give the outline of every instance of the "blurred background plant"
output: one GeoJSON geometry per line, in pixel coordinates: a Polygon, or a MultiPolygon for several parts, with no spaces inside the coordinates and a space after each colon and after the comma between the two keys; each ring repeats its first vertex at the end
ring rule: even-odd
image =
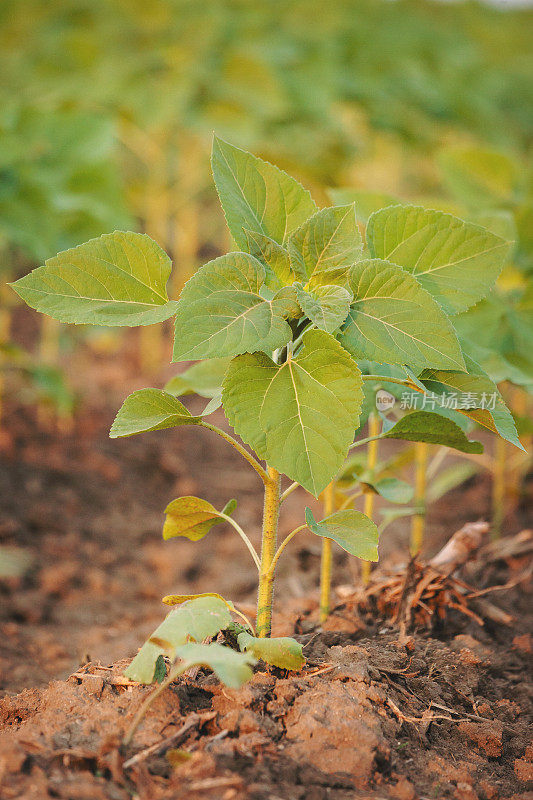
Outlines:
{"type": "MultiPolygon", "coordinates": [[[[334,0],[326,6],[316,0],[276,2],[157,0],[148,4],[135,0],[4,0],[0,7],[0,202],[0,397],[36,405],[39,423],[68,431],[76,404],[72,359],[81,344],[97,350],[123,347],[122,333],[66,329],[50,320],[40,328],[31,312],[21,309],[3,283],[20,276],[59,251],[116,228],[144,230],[167,250],[176,263],[174,297],[199,264],[229,249],[228,236],[212,184],[208,160],[212,131],[282,166],[311,186],[318,205],[355,201],[362,227],[372,211],[401,199],[459,214],[516,242],[507,266],[492,296],[457,318],[461,333],[482,368],[499,387],[514,413],[524,444],[531,438],[531,389],[533,382],[533,174],[530,161],[533,126],[532,10],[465,2],[445,4],[423,0],[334,0]]],[[[514,501],[530,461],[520,454],[510,457],[505,440],[495,439],[494,453],[442,479],[439,491],[483,466],[492,472],[495,528],[499,529],[508,504],[514,501]]],[[[171,348],[168,326],[149,326],[133,334],[139,369],[157,375],[171,348]]],[[[420,542],[427,469],[432,477],[447,466],[421,446],[413,457],[417,465],[416,541],[420,542]]],[[[374,496],[366,491],[364,501],[372,514],[374,496]]]]}

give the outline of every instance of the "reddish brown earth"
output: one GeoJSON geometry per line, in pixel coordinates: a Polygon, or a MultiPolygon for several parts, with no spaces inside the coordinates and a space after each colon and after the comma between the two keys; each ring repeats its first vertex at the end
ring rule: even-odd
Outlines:
{"type": "MultiPolygon", "coordinates": [[[[239,456],[209,432],[186,428],[110,442],[106,435],[120,397],[146,383],[101,362],[98,383],[89,381],[89,403],[67,436],[38,428],[33,411],[11,406],[2,440],[0,541],[32,559],[22,578],[0,582],[0,797],[73,800],[187,798],[329,799],[362,798],[493,800],[500,798],[533,798],[531,587],[524,584],[492,595],[490,600],[515,616],[511,627],[486,621],[484,626],[455,612],[432,630],[416,630],[401,645],[397,630],[372,606],[340,605],[322,631],[316,622],[319,548],[311,536],[299,536],[280,565],[276,633],[294,633],[304,644],[308,662],[300,675],[258,668],[251,683],[237,692],[221,686],[210,674],[180,679],[157,700],[125,753],[120,748],[121,737],[150,688],[129,685],[121,676],[126,662],[165,614],[159,598],[168,593],[214,590],[253,609],[255,575],[241,542],[222,526],[198,543],[161,540],[162,510],[176,495],[199,494],[219,506],[235,495],[239,499],[238,520],[258,542],[261,508],[260,483],[239,456]],[[160,742],[159,752],[144,752],[160,742]],[[137,752],[144,757],[128,765],[137,752]]],[[[437,503],[429,514],[427,551],[435,552],[459,526],[488,514],[489,484],[482,475],[437,503]]],[[[385,566],[405,560],[408,525],[402,522],[387,529],[380,555],[385,566]]],[[[528,566],[524,560],[472,572],[479,588],[511,580],[528,566]]],[[[287,531],[300,522],[306,497],[293,494],[283,510],[282,527],[287,531]]],[[[336,580],[342,584],[354,583],[354,563],[337,553],[336,580]]],[[[528,524],[526,501],[507,522],[505,533],[515,533],[528,524]]]]}

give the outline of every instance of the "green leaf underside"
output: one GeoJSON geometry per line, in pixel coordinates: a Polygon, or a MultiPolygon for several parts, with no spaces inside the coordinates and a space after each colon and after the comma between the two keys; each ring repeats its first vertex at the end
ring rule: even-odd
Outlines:
{"type": "Polygon", "coordinates": [[[349,309],[352,296],[344,287],[333,285],[325,285],[317,286],[312,291],[307,291],[300,287],[296,289],[299,305],[304,313],[317,327],[330,333],[336,331],[346,319],[349,309]]]}
{"type": "Polygon", "coordinates": [[[458,425],[451,420],[438,414],[424,411],[415,411],[402,418],[386,433],[384,438],[399,439],[443,445],[467,453],[483,453],[483,445],[479,442],[469,440],[458,425]]]}
{"type": "Polygon", "coordinates": [[[360,259],[363,246],[361,237],[356,221],[354,205],[321,209],[293,233],[288,242],[288,248],[294,272],[305,282],[309,282],[310,288],[320,285],[331,284],[346,285],[350,266],[360,259]]]}
{"type": "Polygon", "coordinates": [[[445,369],[466,369],[457,337],[450,322],[438,304],[416,279],[397,265],[377,259],[362,261],[353,267],[351,273],[351,288],[355,298],[340,337],[340,342],[354,357],[398,365],[407,364],[416,371],[433,364],[445,369]]]}
{"type": "Polygon", "coordinates": [[[465,359],[469,373],[429,369],[424,370],[419,376],[427,390],[437,396],[457,395],[460,399],[463,394],[468,394],[474,406],[478,406],[484,403],[487,407],[494,392],[496,395],[496,401],[494,410],[478,407],[467,409],[457,409],[459,413],[464,415],[523,450],[518,436],[513,418],[494,383],[473,360],[466,356],[465,359]]]}
{"type": "Polygon", "coordinates": [[[247,246],[246,230],[262,234],[283,245],[289,235],[316,211],[316,206],[309,193],[297,181],[275,166],[251,154],[215,137],[212,152],[212,168],[215,183],[231,234],[239,247],[245,250],[247,246]]]}
{"type": "MultiPolygon", "coordinates": [[[[214,526],[224,521],[220,516],[218,511],[207,501],[193,496],[188,496],[174,499],[165,509],[166,518],[163,529],[163,538],[166,540],[177,537],[185,537],[193,541],[197,541],[203,538],[210,530],[214,526]]],[[[233,501],[226,506],[223,513],[230,514],[236,507],[237,502],[233,501]]]]}
{"type": "Polygon", "coordinates": [[[363,473],[360,479],[361,482],[366,484],[381,496],[389,502],[401,504],[410,502],[413,496],[413,488],[406,482],[393,477],[381,477],[373,478],[365,476],[363,473]]]}
{"type": "Polygon", "coordinates": [[[314,330],[303,335],[303,351],[283,365],[277,365],[263,353],[244,355],[234,359],[226,375],[223,392],[223,404],[229,421],[241,438],[253,447],[260,457],[317,496],[341,467],[358,424],[363,395],[360,371],[345,350],[326,332],[314,330]]]}
{"type": "Polygon", "coordinates": [[[147,388],[135,392],[128,396],[119,410],[116,416],[110,431],[110,438],[125,437],[144,432],[159,430],[182,425],[198,424],[202,419],[198,416],[193,416],[177,398],[162,390],[154,388],[147,388]]]}
{"type": "Polygon", "coordinates": [[[292,284],[296,280],[296,276],[292,268],[288,251],[274,240],[263,234],[251,231],[245,230],[247,242],[247,251],[265,266],[266,272],[265,284],[275,291],[283,286],[287,286],[292,284]]]}
{"type": "Polygon", "coordinates": [[[147,325],[163,321],[175,313],[177,303],[168,299],[166,286],[172,267],[169,256],[146,234],[116,231],[91,240],[77,247],[61,252],[27,275],[12,284],[13,288],[29,306],[62,322],[114,326],[128,326],[147,325]]]}
{"type": "Polygon", "coordinates": [[[231,359],[227,357],[208,359],[195,364],[174,377],[165,385],[165,391],[175,396],[192,393],[208,398],[218,397],[221,393],[223,379],[231,359]]]}
{"type": "Polygon", "coordinates": [[[283,299],[267,301],[258,292],[265,279],[265,267],[249,254],[236,252],[228,254],[206,264],[186,283],[178,302],[175,324],[174,361],[233,356],[258,350],[272,351],[286,344],[291,337],[291,329],[283,317],[288,314],[287,304],[283,299]]]}
{"type": "Polygon", "coordinates": [[[443,212],[430,210],[414,206],[393,206],[375,212],[369,219],[366,233],[368,246],[372,256],[391,261],[415,275],[424,288],[439,302],[447,313],[453,314],[464,310],[485,296],[498,277],[510,247],[509,243],[485,229],[443,212]]]}
{"type": "Polygon", "coordinates": [[[127,678],[143,683],[151,683],[153,679],[156,661],[159,656],[167,654],[166,648],[149,640],[153,638],[166,643],[174,649],[187,643],[188,638],[200,642],[209,637],[215,636],[219,631],[225,629],[231,622],[231,617],[229,609],[223,601],[215,597],[201,597],[185,603],[172,610],[141,648],[124,673],[127,678]]]}
{"type": "Polygon", "coordinates": [[[305,514],[306,524],[311,532],[323,538],[331,539],[351,555],[370,561],[378,561],[378,529],[371,519],[359,511],[351,509],[336,512],[319,522],[316,521],[310,509],[306,507],[305,514]]]}
{"type": "Polygon", "coordinates": [[[252,677],[251,665],[255,664],[255,659],[250,653],[239,653],[232,649],[215,643],[203,644],[189,643],[176,648],[175,656],[183,661],[181,665],[183,672],[192,667],[199,666],[206,667],[212,670],[222,683],[231,688],[238,689],[252,677]]]}
{"type": "Polygon", "coordinates": [[[261,659],[271,665],[280,668],[291,670],[300,670],[305,663],[305,658],[303,655],[302,645],[290,637],[266,638],[257,638],[244,631],[238,635],[237,641],[242,651],[252,653],[257,659],[261,659]]]}

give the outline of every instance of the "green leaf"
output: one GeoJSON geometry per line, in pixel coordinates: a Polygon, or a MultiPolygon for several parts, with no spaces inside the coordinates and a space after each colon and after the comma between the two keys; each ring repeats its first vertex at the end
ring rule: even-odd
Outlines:
{"type": "Polygon", "coordinates": [[[168,649],[174,649],[186,643],[189,638],[199,642],[209,637],[215,636],[219,631],[225,629],[231,622],[230,610],[223,601],[215,597],[201,597],[185,603],[172,610],[141,648],[124,673],[127,678],[143,683],[151,683],[154,676],[155,666],[158,656],[167,654],[168,649]],[[153,643],[152,638],[158,641],[153,643]]]}
{"type": "Polygon", "coordinates": [[[119,410],[116,416],[110,431],[110,438],[125,437],[144,432],[159,430],[182,425],[198,424],[203,419],[199,416],[193,416],[178,399],[165,391],[154,388],[147,388],[135,392],[128,396],[119,410]]]}
{"type": "Polygon", "coordinates": [[[370,561],[378,561],[378,529],[371,519],[359,511],[351,509],[335,512],[320,522],[316,521],[310,509],[306,507],[305,514],[306,524],[311,532],[323,538],[332,539],[351,555],[370,561]]]}
{"type": "Polygon", "coordinates": [[[370,217],[367,228],[367,243],[372,256],[388,260],[401,266],[416,277],[422,285],[442,306],[447,313],[454,314],[469,307],[486,295],[495,282],[506,259],[510,246],[508,242],[480,227],[439,211],[427,210],[420,207],[399,205],[377,211],[370,217]]]}
{"type": "Polygon", "coordinates": [[[91,240],[77,247],[62,252],[11,285],[29,306],[62,322],[120,326],[148,325],[165,320],[175,313],[177,304],[168,300],[166,286],[172,267],[169,256],[146,234],[116,231],[91,240]]]}
{"type": "Polygon", "coordinates": [[[222,357],[263,350],[272,351],[286,344],[291,339],[291,329],[283,317],[288,315],[291,308],[284,299],[265,300],[259,292],[265,278],[265,267],[248,253],[228,253],[206,264],[187,282],[181,294],[177,309],[175,326],[174,361],[222,357]]]}
{"type": "Polygon", "coordinates": [[[348,281],[349,267],[360,259],[363,247],[361,236],[356,221],[354,205],[324,208],[315,214],[293,233],[288,242],[288,248],[294,272],[305,282],[309,282],[310,289],[319,285],[332,284],[346,285],[348,281]]]}
{"type": "Polygon", "coordinates": [[[231,688],[238,689],[252,677],[252,671],[251,667],[255,662],[255,658],[249,654],[237,652],[228,647],[214,643],[206,644],[189,643],[176,648],[175,656],[183,660],[182,670],[186,671],[192,667],[199,666],[207,667],[213,671],[222,683],[231,688]]]}
{"type": "MultiPolygon", "coordinates": [[[[173,500],[165,509],[166,518],[163,529],[163,536],[165,540],[176,537],[185,537],[193,541],[197,541],[201,539],[210,531],[212,527],[224,521],[217,510],[207,501],[193,496],[185,496],[173,500]]],[[[229,515],[236,507],[236,501],[232,500],[227,504],[222,513],[229,515]]]]}
{"type": "Polygon", "coordinates": [[[424,370],[419,376],[424,385],[434,397],[445,396],[448,408],[454,408],[453,400],[456,404],[456,410],[491,431],[498,434],[503,438],[523,450],[522,446],[518,437],[514,420],[495,384],[471,358],[465,356],[468,373],[460,372],[429,369],[424,370]],[[491,407],[494,398],[494,408],[491,407]]]}
{"type": "Polygon", "coordinates": [[[409,502],[413,496],[413,489],[411,485],[404,481],[393,477],[374,477],[368,476],[363,473],[360,478],[360,482],[366,484],[378,494],[388,501],[394,503],[403,504],[409,502]]]}
{"type": "Polygon", "coordinates": [[[300,670],[305,663],[305,658],[303,655],[302,645],[290,637],[266,638],[257,638],[245,631],[238,634],[237,641],[242,652],[250,652],[258,659],[260,659],[273,666],[290,670],[300,670]]]}
{"type": "Polygon", "coordinates": [[[415,370],[431,365],[439,366],[445,369],[465,369],[461,349],[452,325],[438,304],[414,277],[395,264],[377,259],[360,262],[351,269],[351,288],[355,298],[340,337],[340,342],[354,357],[384,362],[388,364],[407,364],[415,370]]]}
{"type": "Polygon", "coordinates": [[[385,434],[384,438],[399,439],[416,442],[424,442],[442,445],[467,453],[483,453],[483,447],[481,442],[469,441],[459,426],[451,420],[438,414],[424,411],[415,411],[403,417],[385,434]]]}
{"type": "Polygon", "coordinates": [[[377,192],[342,187],[328,190],[329,195],[335,204],[342,205],[350,203],[354,205],[357,219],[361,223],[366,224],[371,214],[380,209],[389,206],[398,204],[399,199],[393,195],[377,192]]]}
{"type": "Polygon", "coordinates": [[[231,234],[240,248],[245,250],[248,242],[245,230],[265,235],[283,246],[289,234],[316,211],[316,206],[309,193],[297,181],[275,166],[216,137],[213,142],[212,167],[215,183],[231,234]]]}
{"type": "Polygon", "coordinates": [[[223,403],[229,421],[241,438],[253,447],[260,457],[317,496],[331,480],[343,463],[357,427],[363,397],[360,371],[350,357],[334,338],[322,331],[311,330],[302,339],[303,348],[297,356],[279,366],[262,353],[240,356],[232,361],[224,382],[223,403]]]}
{"type": "Polygon", "coordinates": [[[518,182],[519,174],[517,165],[506,156],[499,152],[475,148],[455,148],[444,151],[440,156],[440,161],[445,181],[452,193],[473,208],[478,208],[482,206],[498,207],[512,200],[518,182]]]}
{"type": "Polygon", "coordinates": [[[453,464],[441,470],[431,481],[426,493],[426,499],[428,503],[434,502],[450,491],[461,485],[478,472],[479,468],[477,464],[470,462],[461,461],[453,464]]]}
{"type": "Polygon", "coordinates": [[[167,392],[175,396],[194,393],[207,398],[214,398],[221,395],[223,379],[231,360],[229,357],[207,359],[197,363],[170,379],[163,389],[167,392]]]}
{"type": "Polygon", "coordinates": [[[290,285],[296,280],[296,276],[292,268],[288,251],[274,240],[260,233],[246,230],[244,231],[247,241],[247,251],[265,266],[266,270],[266,274],[265,283],[274,291],[284,286],[290,285]]]}
{"type": "Polygon", "coordinates": [[[317,286],[308,292],[300,286],[295,287],[299,305],[304,313],[317,327],[330,333],[336,331],[346,319],[350,306],[352,296],[348,290],[340,286],[332,285],[317,286]]]}

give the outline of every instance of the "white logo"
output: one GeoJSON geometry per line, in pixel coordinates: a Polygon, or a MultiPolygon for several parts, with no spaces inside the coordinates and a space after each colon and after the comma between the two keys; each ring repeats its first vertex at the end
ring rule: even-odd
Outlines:
{"type": "Polygon", "coordinates": [[[382,389],[379,389],[376,394],[376,407],[378,411],[384,413],[393,408],[394,404],[395,406],[396,398],[392,394],[382,389]]]}

